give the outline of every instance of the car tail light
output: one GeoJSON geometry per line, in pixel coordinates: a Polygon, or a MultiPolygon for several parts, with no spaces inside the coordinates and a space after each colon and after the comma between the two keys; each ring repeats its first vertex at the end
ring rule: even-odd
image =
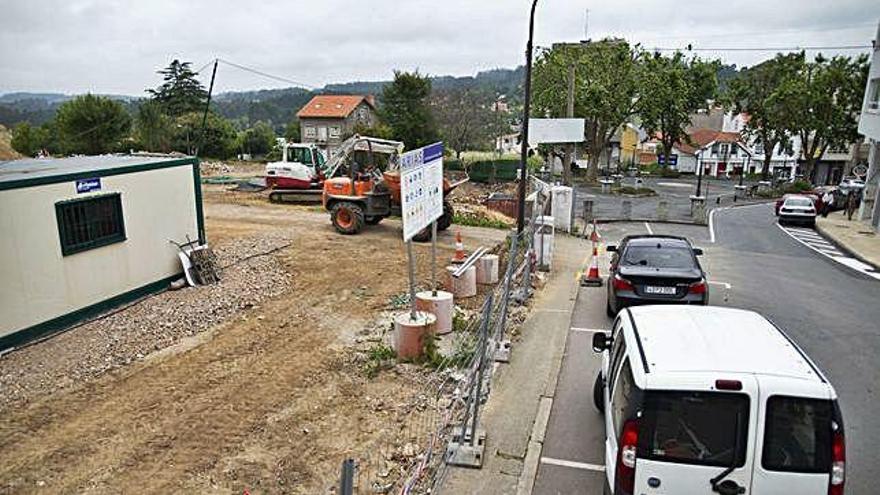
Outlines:
{"type": "Polygon", "coordinates": [[[620,439],[617,459],[615,481],[616,488],[614,493],[629,495],[633,494],[635,482],[635,468],[637,456],[638,432],[638,422],[635,418],[625,421],[620,439]]]}
{"type": "Polygon", "coordinates": [[[845,440],[842,429],[832,432],[832,445],[831,468],[828,492],[829,495],[843,495],[844,491],[845,477],[845,440]]]}
{"type": "Polygon", "coordinates": [[[701,281],[695,282],[690,284],[688,288],[688,294],[705,294],[707,290],[707,283],[703,280],[699,280],[701,281]]]}
{"type": "Polygon", "coordinates": [[[615,292],[627,290],[628,291],[634,291],[634,287],[631,282],[615,274],[612,280],[612,286],[615,292]]]}
{"type": "Polygon", "coordinates": [[[742,383],[740,380],[724,379],[719,379],[715,381],[715,385],[716,389],[721,390],[730,390],[737,391],[742,390],[742,383]]]}

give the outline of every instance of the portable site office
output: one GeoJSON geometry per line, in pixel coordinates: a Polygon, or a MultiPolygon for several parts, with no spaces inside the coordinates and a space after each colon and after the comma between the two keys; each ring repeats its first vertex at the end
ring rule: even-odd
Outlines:
{"type": "Polygon", "coordinates": [[[188,239],[204,244],[205,239],[198,159],[191,157],[180,158],[105,155],[57,159],[34,159],[0,162],[0,351],[58,330],[111,308],[164,288],[182,275],[177,246],[168,241],[183,243],[188,239]]]}

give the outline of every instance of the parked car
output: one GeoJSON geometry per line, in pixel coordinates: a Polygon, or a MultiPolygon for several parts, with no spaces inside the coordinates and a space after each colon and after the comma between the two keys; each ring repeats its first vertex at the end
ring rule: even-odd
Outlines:
{"type": "Polygon", "coordinates": [[[822,211],[824,204],[821,198],[822,193],[817,190],[812,192],[796,193],[798,194],[791,193],[783,195],[782,198],[777,199],[775,205],[775,212],[776,216],[778,216],[783,203],[788,198],[794,196],[805,196],[809,198],[813,201],[814,208],[818,211],[822,211]]]}
{"type": "Polygon", "coordinates": [[[594,385],[594,403],[605,416],[605,493],[617,495],[648,494],[754,494],[843,495],[845,479],[845,449],[844,426],[836,392],[818,367],[782,330],[757,313],[732,308],[647,306],[623,310],[615,321],[611,333],[594,333],[593,350],[602,354],[602,365],[594,385]]]}
{"type": "Polygon", "coordinates": [[[666,303],[689,304],[708,304],[708,286],[705,274],[697,258],[703,251],[699,248],[694,248],[686,238],[674,236],[648,235],[626,236],[618,246],[608,246],[608,251],[613,253],[609,276],[607,295],[607,314],[613,317],[622,308],[638,304],[659,304],[666,303]]]}
{"type": "Polygon", "coordinates": [[[790,223],[795,224],[803,224],[811,226],[815,225],[817,213],[818,210],[812,198],[804,195],[791,195],[785,199],[780,208],[778,222],[782,225],[790,223]]]}
{"type": "Polygon", "coordinates": [[[865,182],[857,177],[851,176],[850,177],[846,177],[841,180],[839,187],[844,195],[848,194],[851,191],[858,192],[865,188],[865,182]]]}

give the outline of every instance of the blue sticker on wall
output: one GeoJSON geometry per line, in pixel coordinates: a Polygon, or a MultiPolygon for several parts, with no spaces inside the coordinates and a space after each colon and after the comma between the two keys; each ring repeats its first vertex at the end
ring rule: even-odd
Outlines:
{"type": "Polygon", "coordinates": [[[92,178],[82,179],[76,181],[76,189],[77,193],[84,193],[99,190],[101,189],[101,181],[100,176],[96,178],[92,178]]]}

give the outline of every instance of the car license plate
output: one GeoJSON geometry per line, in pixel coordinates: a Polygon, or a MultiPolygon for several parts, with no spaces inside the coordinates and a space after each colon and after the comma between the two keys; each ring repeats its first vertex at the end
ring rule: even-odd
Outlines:
{"type": "Polygon", "coordinates": [[[644,291],[648,294],[673,295],[676,294],[676,288],[667,286],[646,286],[644,291]]]}

